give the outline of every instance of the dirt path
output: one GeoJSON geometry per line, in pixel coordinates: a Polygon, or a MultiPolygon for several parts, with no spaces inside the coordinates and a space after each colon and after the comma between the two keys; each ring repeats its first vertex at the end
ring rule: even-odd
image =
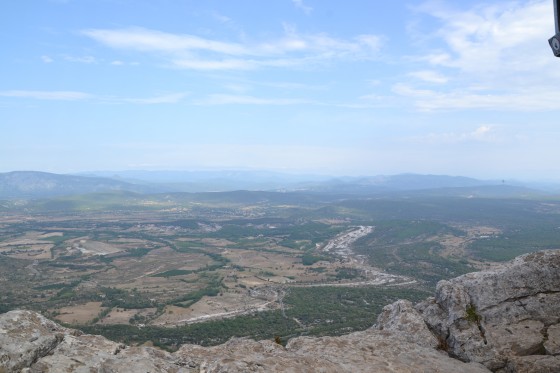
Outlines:
{"type": "Polygon", "coordinates": [[[227,318],[232,318],[232,317],[245,315],[256,312],[261,312],[265,311],[269,309],[269,305],[276,303],[276,299],[265,303],[247,308],[235,310],[224,312],[215,313],[179,320],[175,324],[192,324],[211,320],[227,318]]]}

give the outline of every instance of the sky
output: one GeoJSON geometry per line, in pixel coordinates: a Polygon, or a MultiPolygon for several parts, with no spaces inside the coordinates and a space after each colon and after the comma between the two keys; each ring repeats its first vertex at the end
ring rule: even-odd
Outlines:
{"type": "Polygon", "coordinates": [[[102,170],[200,170],[239,169],[354,176],[407,173],[462,175],[481,178],[531,180],[558,180],[560,176],[560,59],[554,57],[547,41],[554,33],[553,0],[424,1],[342,0],[20,0],[0,2],[0,171],[33,170],[61,173],[102,170]]]}

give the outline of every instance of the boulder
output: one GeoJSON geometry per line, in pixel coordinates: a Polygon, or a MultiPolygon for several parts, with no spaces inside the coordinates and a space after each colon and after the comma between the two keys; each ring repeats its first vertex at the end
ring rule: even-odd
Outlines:
{"type": "Polygon", "coordinates": [[[547,330],[547,339],[543,346],[545,349],[547,355],[553,355],[557,356],[560,355],[560,324],[550,326],[547,330]]]}
{"type": "Polygon", "coordinates": [[[369,330],[336,337],[300,337],[290,340],[285,348],[270,341],[254,341],[246,339],[233,339],[222,345],[206,348],[193,345],[184,345],[175,353],[185,366],[193,367],[201,372],[321,372],[327,373],[382,372],[406,373],[427,372],[455,372],[476,373],[489,372],[483,365],[472,363],[464,363],[449,357],[444,353],[433,348],[402,340],[402,333],[369,329],[369,330]]]}
{"type": "MultiPolygon", "coordinates": [[[[544,346],[547,341],[547,327],[559,323],[560,313],[560,252],[556,250],[547,250],[521,256],[492,270],[467,274],[448,281],[441,281],[437,284],[435,297],[418,304],[416,308],[422,315],[429,328],[440,340],[444,340],[449,355],[466,362],[481,362],[493,371],[504,368],[513,357],[517,357],[544,354],[548,351],[544,346]]],[[[550,351],[554,350],[555,337],[548,345],[550,351]]]]}
{"type": "Polygon", "coordinates": [[[560,372],[559,368],[560,366],[560,357],[555,356],[533,355],[532,356],[512,357],[508,362],[504,370],[505,373],[556,373],[560,372]]]}
{"type": "Polygon", "coordinates": [[[0,320],[0,372],[2,367],[6,372],[18,371],[33,364],[40,358],[48,354],[55,349],[58,344],[64,339],[64,336],[72,332],[47,319],[37,313],[29,311],[13,311],[1,315],[0,320]]]}
{"type": "Polygon", "coordinates": [[[415,309],[410,301],[406,300],[400,300],[384,307],[381,313],[378,317],[376,327],[379,330],[383,330],[401,334],[401,339],[424,346],[434,348],[438,348],[440,343],[433,333],[429,330],[421,314],[415,309]]]}
{"type": "Polygon", "coordinates": [[[115,342],[110,341],[103,337],[84,334],[78,331],[62,327],[35,312],[17,310],[0,315],[0,372],[55,373],[64,372],[141,372],[189,372],[182,368],[170,354],[160,350],[146,347],[140,348],[131,348],[115,342]]]}

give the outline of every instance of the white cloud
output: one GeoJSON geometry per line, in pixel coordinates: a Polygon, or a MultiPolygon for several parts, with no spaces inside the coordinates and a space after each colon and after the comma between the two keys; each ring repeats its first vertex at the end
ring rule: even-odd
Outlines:
{"type": "Polygon", "coordinates": [[[45,63],[52,63],[54,61],[50,56],[44,55],[42,57],[41,55],[41,60],[45,63]]]}
{"type": "Polygon", "coordinates": [[[237,59],[215,60],[203,60],[190,58],[188,59],[181,59],[172,61],[172,65],[178,68],[190,69],[197,70],[250,70],[255,68],[258,66],[258,62],[250,60],[237,59]]]}
{"type": "Polygon", "coordinates": [[[337,39],[324,34],[300,34],[291,25],[284,25],[284,36],[270,40],[241,43],[213,40],[192,35],[167,33],[159,31],[140,28],[114,29],[89,29],[81,33],[102,44],[115,49],[133,50],[157,55],[168,61],[170,66],[187,69],[208,70],[244,70],[268,67],[280,68],[308,66],[335,60],[360,60],[376,58],[384,39],[376,35],[359,35],[351,39],[337,39]]]}
{"type": "Polygon", "coordinates": [[[455,67],[467,72],[480,73],[486,73],[508,71],[534,71],[539,66],[550,65],[551,52],[546,41],[554,29],[552,8],[549,0],[521,1],[506,1],[493,5],[485,5],[477,6],[467,11],[456,11],[439,8],[431,3],[425,6],[425,10],[431,15],[443,22],[443,26],[437,31],[437,35],[447,44],[448,52],[440,55],[440,61],[434,60],[434,63],[451,67],[455,67]]]}
{"type": "Polygon", "coordinates": [[[272,98],[265,98],[243,95],[215,94],[210,96],[206,99],[195,101],[195,105],[227,105],[231,104],[254,105],[293,105],[314,104],[314,102],[308,100],[298,99],[272,98]]]}
{"type": "Polygon", "coordinates": [[[450,9],[448,4],[440,2],[426,2],[419,10],[438,20],[440,27],[428,33],[433,46],[438,46],[413,59],[414,69],[407,75],[420,80],[393,85],[393,92],[402,97],[409,98],[416,108],[426,111],[472,109],[526,111],[547,110],[557,110],[560,96],[556,83],[560,78],[557,59],[553,57],[547,42],[554,29],[552,7],[549,0],[530,0],[526,1],[506,1],[489,4],[476,5],[464,11],[450,9]],[[443,85],[437,89],[432,85],[429,90],[425,89],[426,83],[443,85]]]}
{"type": "Polygon", "coordinates": [[[191,35],[183,34],[179,35],[141,28],[130,28],[128,29],[109,30],[99,29],[92,29],[83,31],[83,34],[101,43],[114,48],[156,52],[185,52],[193,50],[202,50],[231,55],[242,55],[250,53],[242,45],[234,43],[229,43],[211,40],[191,35]]]}
{"type": "Polygon", "coordinates": [[[251,90],[252,89],[250,85],[245,84],[241,84],[229,83],[231,84],[227,84],[223,87],[229,91],[235,92],[241,94],[241,93],[245,93],[251,90]]]}
{"type": "Polygon", "coordinates": [[[156,104],[172,104],[180,102],[186,95],[185,93],[175,93],[159,96],[148,98],[139,99],[139,98],[128,99],[124,99],[123,101],[137,104],[149,104],[147,105],[156,104]]]}
{"type": "Polygon", "coordinates": [[[439,73],[439,72],[427,70],[424,70],[420,71],[415,71],[408,74],[410,76],[423,81],[430,83],[440,84],[444,84],[448,82],[449,78],[445,76],[439,73]]]}
{"type": "Polygon", "coordinates": [[[231,22],[231,18],[221,14],[217,13],[213,12],[215,13],[212,13],[212,17],[221,23],[229,23],[231,22]]]}
{"type": "Polygon", "coordinates": [[[254,84],[286,90],[307,90],[324,91],[329,87],[326,85],[315,85],[307,84],[292,82],[269,82],[257,81],[259,82],[254,82],[254,84]]]}
{"type": "Polygon", "coordinates": [[[292,2],[295,6],[297,8],[301,10],[306,14],[310,14],[313,10],[313,8],[304,4],[303,0],[292,0],[292,2]]]}
{"type": "Polygon", "coordinates": [[[71,62],[75,62],[89,64],[97,63],[98,62],[95,57],[91,56],[83,56],[79,57],[73,56],[64,56],[64,59],[71,62]]]}
{"type": "Polygon", "coordinates": [[[440,91],[424,89],[418,89],[407,84],[400,83],[393,86],[392,91],[398,95],[412,99],[415,107],[422,111],[454,110],[461,109],[478,109],[493,110],[528,111],[557,110],[560,99],[560,92],[557,90],[528,89],[522,92],[511,92],[483,93],[461,89],[449,91],[440,91]]]}
{"type": "Polygon", "coordinates": [[[8,97],[21,98],[28,98],[40,100],[54,100],[71,101],[82,100],[87,99],[93,97],[86,93],[74,91],[37,91],[15,90],[11,91],[0,91],[0,96],[8,97]]]}
{"type": "Polygon", "coordinates": [[[366,95],[363,95],[359,97],[360,102],[356,103],[346,104],[340,104],[336,106],[343,107],[359,109],[364,109],[394,107],[398,107],[402,106],[402,101],[398,100],[393,96],[377,94],[370,94],[366,95]]]}
{"type": "Polygon", "coordinates": [[[370,35],[364,34],[356,37],[356,39],[361,46],[366,46],[372,51],[377,51],[381,48],[382,44],[382,38],[376,35],[370,35]]]}
{"type": "Polygon", "coordinates": [[[121,104],[125,103],[151,105],[154,104],[173,104],[182,101],[187,95],[187,93],[174,93],[146,98],[128,98],[109,96],[98,96],[82,92],[74,91],[39,91],[17,90],[12,90],[10,91],[0,91],[0,97],[8,97],[26,99],[28,99],[62,101],[71,101],[88,100],[99,103],[114,103],[121,104]]]}

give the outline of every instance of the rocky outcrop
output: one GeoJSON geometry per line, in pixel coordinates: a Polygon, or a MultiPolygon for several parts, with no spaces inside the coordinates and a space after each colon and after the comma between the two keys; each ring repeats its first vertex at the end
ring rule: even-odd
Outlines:
{"type": "Polygon", "coordinates": [[[179,372],[181,367],[177,365],[175,360],[170,354],[156,349],[134,348],[110,341],[103,337],[84,334],[78,331],[62,327],[37,313],[29,311],[11,311],[0,316],[0,372],[93,372],[138,372],[142,371],[157,372],[179,372]]]}
{"type": "Polygon", "coordinates": [[[292,339],[285,348],[271,341],[256,341],[245,339],[233,339],[222,345],[208,348],[195,345],[185,345],[173,354],[149,347],[130,347],[110,341],[102,337],[84,334],[62,327],[38,314],[30,311],[13,311],[0,315],[0,372],[147,372],[307,372],[312,371],[337,373],[362,371],[379,372],[461,372],[474,373],[489,372],[484,366],[476,363],[467,364],[449,357],[444,353],[424,344],[419,344],[407,339],[403,332],[380,331],[372,329],[343,336],[315,338],[303,337],[292,339]]]}
{"type": "Polygon", "coordinates": [[[422,316],[416,310],[411,302],[406,300],[400,300],[392,304],[384,307],[377,320],[377,327],[379,330],[390,331],[399,335],[401,339],[424,346],[432,348],[439,348],[440,343],[434,334],[428,328],[422,316]]]}
{"type": "Polygon", "coordinates": [[[318,338],[302,337],[292,339],[285,348],[268,341],[233,340],[225,344],[207,349],[197,346],[183,346],[176,354],[191,357],[189,364],[200,367],[200,372],[308,372],[312,371],[323,372],[424,372],[489,372],[483,365],[475,363],[465,364],[451,358],[440,351],[400,339],[398,334],[373,329],[338,337],[322,337],[318,338]]]}
{"type": "Polygon", "coordinates": [[[560,252],[551,250],[524,255],[491,271],[470,273],[448,281],[442,281],[437,284],[435,296],[417,305],[416,309],[450,355],[466,362],[480,362],[493,371],[500,370],[526,372],[560,371],[560,359],[556,357],[560,352],[558,348],[560,321],[560,252]],[[526,367],[535,366],[534,371],[526,367]]]}
{"type": "Polygon", "coordinates": [[[0,372],[277,372],[358,372],[502,372],[560,372],[560,251],[545,251],[520,257],[494,270],[469,274],[438,284],[435,296],[415,305],[408,301],[398,301],[384,308],[374,328],[338,337],[302,337],[291,339],[285,348],[271,341],[256,341],[245,339],[233,339],[222,345],[211,347],[184,345],[175,354],[148,347],[130,347],[95,336],[62,327],[38,314],[30,311],[13,311],[0,315],[0,372]]]}

